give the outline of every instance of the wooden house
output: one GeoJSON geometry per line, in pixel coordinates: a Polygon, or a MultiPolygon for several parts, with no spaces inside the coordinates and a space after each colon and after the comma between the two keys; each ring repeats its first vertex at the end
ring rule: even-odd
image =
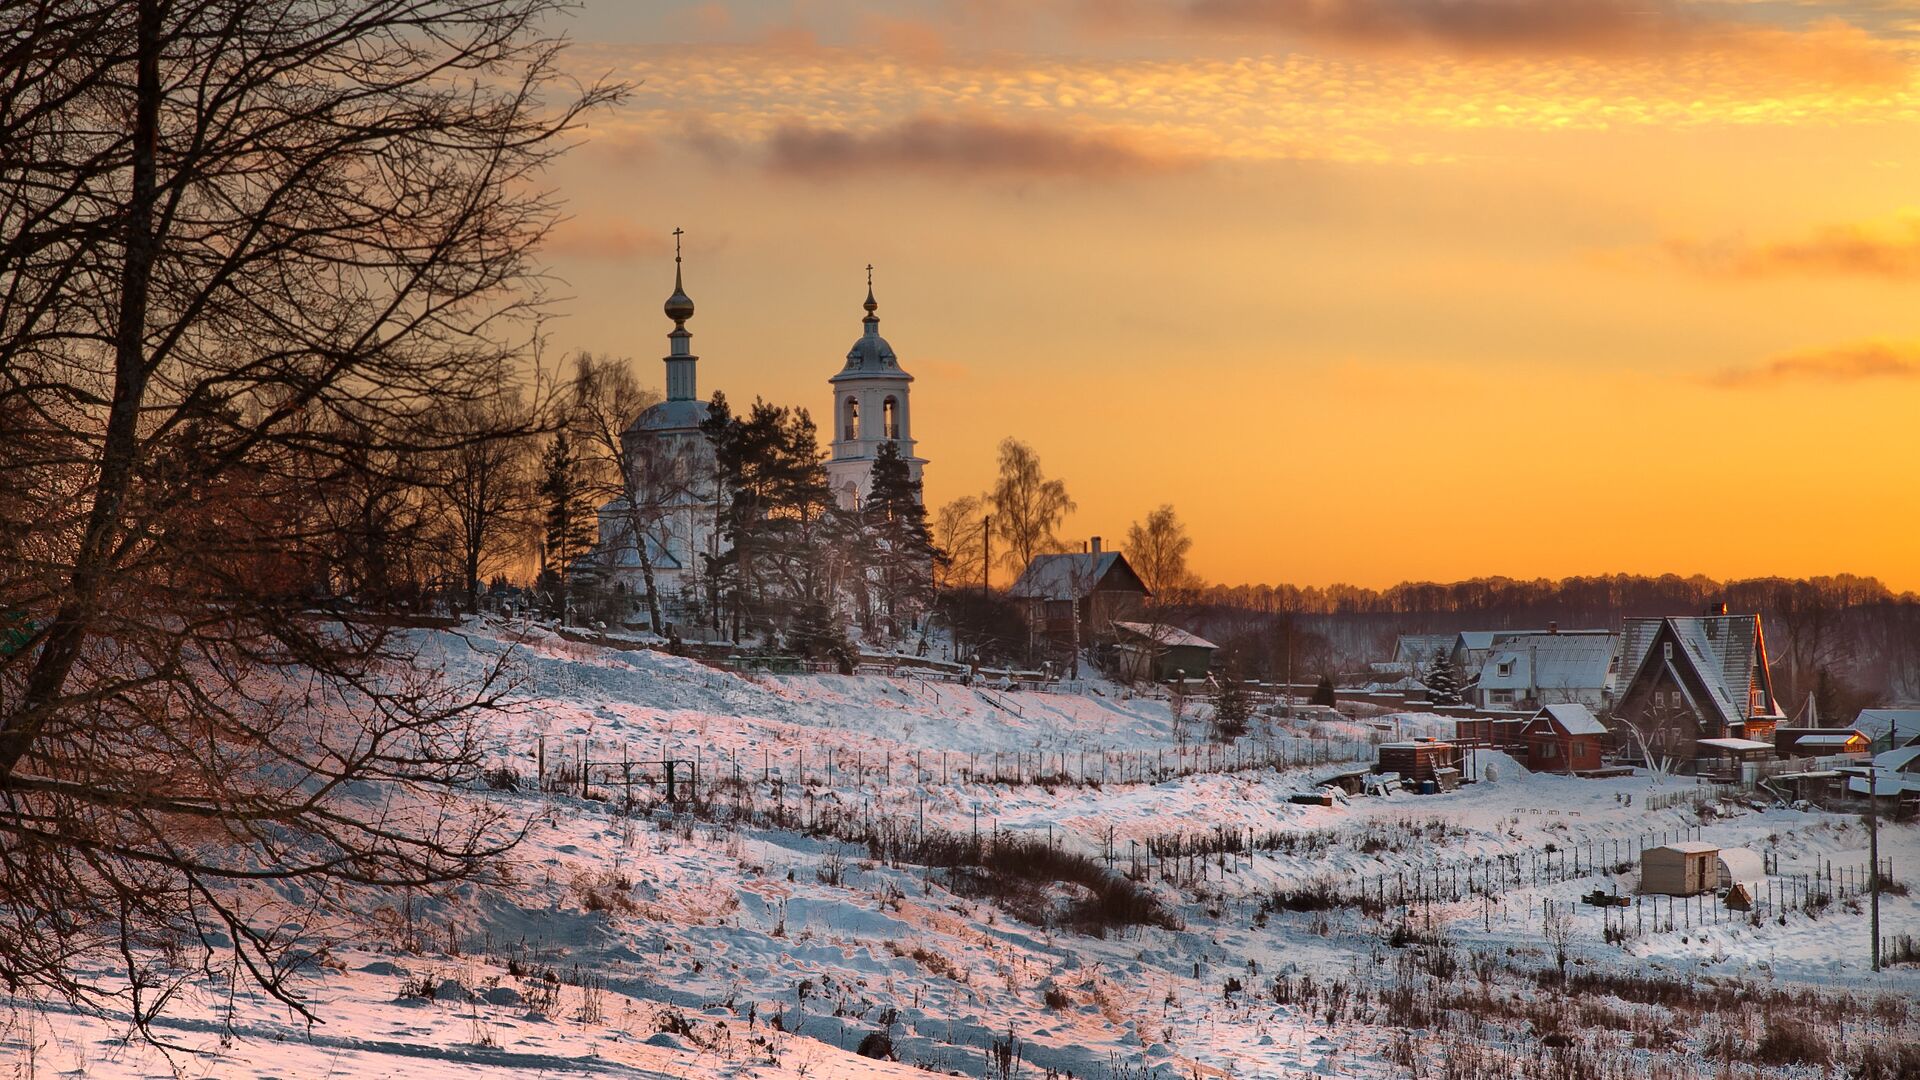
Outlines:
{"type": "Polygon", "coordinates": [[[1689,896],[1715,889],[1718,883],[1719,849],[1717,845],[1696,841],[1687,841],[1642,850],[1641,893],[1681,896],[1689,896]]]}
{"type": "Polygon", "coordinates": [[[1471,681],[1468,697],[1482,708],[1537,708],[1547,703],[1573,702],[1601,711],[1611,702],[1617,658],[1615,635],[1606,630],[1582,630],[1562,631],[1556,627],[1544,632],[1519,632],[1496,637],[1471,681]]]}
{"type": "Polygon", "coordinates": [[[1009,595],[1023,605],[1032,632],[1062,642],[1074,639],[1078,621],[1078,638],[1083,645],[1114,640],[1114,622],[1135,621],[1151,593],[1121,553],[1102,550],[1100,538],[1094,537],[1085,552],[1035,556],[1009,590],[1009,595]]]}
{"type": "Polygon", "coordinates": [[[1521,736],[1526,748],[1525,763],[1530,770],[1572,773],[1598,769],[1602,766],[1602,755],[1607,733],[1606,728],[1585,705],[1574,703],[1545,705],[1522,727],[1521,736]]]}
{"type": "Polygon", "coordinates": [[[1124,678],[1168,682],[1183,679],[1204,680],[1208,675],[1217,645],[1171,624],[1134,622],[1117,620],[1112,623],[1116,640],[1114,651],[1119,660],[1117,667],[1124,678]]]}
{"type": "Polygon", "coordinates": [[[1723,607],[1704,616],[1627,619],[1622,629],[1620,671],[1631,672],[1618,694],[1612,713],[1614,743],[1624,756],[1637,761],[1644,752],[1668,760],[1683,772],[1693,771],[1705,740],[1740,739],[1771,744],[1775,727],[1783,720],[1775,701],[1761,621],[1759,615],[1726,615],[1723,607]]]}

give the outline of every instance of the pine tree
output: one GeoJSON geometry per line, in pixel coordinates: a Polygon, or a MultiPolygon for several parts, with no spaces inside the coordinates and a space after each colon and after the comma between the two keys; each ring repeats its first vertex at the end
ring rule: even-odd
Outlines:
{"type": "Polygon", "coordinates": [[[1437,652],[1422,682],[1428,691],[1430,701],[1436,705],[1457,705],[1463,703],[1450,654],[1442,650],[1437,652]]]}
{"type": "Polygon", "coordinates": [[[862,584],[870,584],[880,600],[881,614],[886,617],[890,634],[898,638],[902,623],[914,621],[932,603],[935,565],[943,557],[932,539],[922,498],[921,482],[912,476],[908,461],[900,456],[897,444],[890,440],[881,445],[870,473],[869,493],[862,510],[861,549],[865,564],[858,573],[862,584]]]}
{"type": "Polygon", "coordinates": [[[1310,704],[1318,706],[1334,707],[1337,701],[1336,690],[1331,676],[1322,675],[1310,699],[1310,704]]]}
{"type": "Polygon", "coordinates": [[[590,501],[580,462],[565,430],[556,433],[545,452],[539,492],[545,516],[545,565],[542,576],[555,593],[554,602],[564,610],[564,599],[575,586],[573,578],[582,559],[592,551],[595,537],[596,515],[590,501]]]}
{"type": "Polygon", "coordinates": [[[1216,697],[1213,723],[1216,739],[1229,742],[1240,737],[1246,733],[1252,712],[1250,699],[1243,683],[1230,671],[1223,679],[1216,697]]]}

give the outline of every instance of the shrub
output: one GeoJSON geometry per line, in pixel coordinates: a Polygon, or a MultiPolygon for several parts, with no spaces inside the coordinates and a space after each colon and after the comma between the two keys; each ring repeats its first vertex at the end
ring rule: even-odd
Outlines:
{"type": "Polygon", "coordinates": [[[1761,1064],[1780,1066],[1801,1064],[1822,1066],[1832,1063],[1832,1049],[1825,1033],[1814,1024],[1788,1017],[1776,1015],[1768,1019],[1766,1027],[1754,1051],[1754,1059],[1761,1064]]]}
{"type": "Polygon", "coordinates": [[[1048,986],[1043,993],[1044,1002],[1049,1009],[1056,1011],[1063,1011],[1071,1005],[1071,999],[1065,991],[1055,986],[1048,986]]]}
{"type": "Polygon", "coordinates": [[[856,1052],[863,1057],[880,1060],[893,1060],[895,1051],[893,1041],[890,1035],[883,1031],[873,1031],[864,1036],[858,1045],[856,1052]]]}

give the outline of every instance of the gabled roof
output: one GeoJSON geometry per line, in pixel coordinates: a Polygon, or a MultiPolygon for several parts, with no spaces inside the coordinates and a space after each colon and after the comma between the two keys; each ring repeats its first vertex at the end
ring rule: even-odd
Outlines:
{"type": "Polygon", "coordinates": [[[1832,730],[1798,737],[1795,741],[1795,746],[1843,746],[1856,740],[1865,741],[1865,736],[1853,730],[1832,730]]]}
{"type": "MultiPolygon", "coordinates": [[[[1621,639],[1622,670],[1634,672],[1624,689],[1667,662],[1664,655],[1655,655],[1653,646],[1665,627],[1677,644],[1672,663],[1690,667],[1707,690],[1708,700],[1694,703],[1696,707],[1713,711],[1723,725],[1743,724],[1750,711],[1749,687],[1756,682],[1765,682],[1763,671],[1766,659],[1759,615],[1711,615],[1707,616],[1626,619],[1621,639]]],[[[1769,692],[1767,717],[1779,717],[1777,706],[1769,692]]]]}
{"type": "Polygon", "coordinates": [[[1873,766],[1877,769],[1896,772],[1913,771],[1908,768],[1920,759],[1920,744],[1886,751],[1875,756],[1872,760],[1873,766]]]}
{"type": "Polygon", "coordinates": [[[1920,708],[1871,708],[1861,710],[1852,726],[1871,739],[1877,740],[1888,737],[1891,732],[1906,736],[1920,735],[1920,708]]]}
{"type": "Polygon", "coordinates": [[[1393,659],[1398,664],[1416,664],[1423,668],[1432,661],[1436,653],[1451,651],[1458,635],[1452,632],[1442,633],[1402,634],[1396,638],[1393,659]]]}
{"type": "Polygon", "coordinates": [[[1156,645],[1164,647],[1180,646],[1215,649],[1218,645],[1178,627],[1162,623],[1156,624],[1119,621],[1114,623],[1116,627],[1130,634],[1139,636],[1156,645]]]}
{"type": "Polygon", "coordinates": [[[1569,736],[1606,734],[1605,725],[1584,705],[1576,703],[1559,703],[1544,706],[1533,719],[1548,718],[1569,736]]]}
{"type": "Polygon", "coordinates": [[[1483,690],[1504,689],[1524,690],[1536,687],[1545,690],[1608,689],[1614,656],[1614,634],[1603,631],[1529,632],[1506,637],[1489,652],[1479,674],[1478,686],[1483,690]]]}
{"type": "Polygon", "coordinates": [[[1097,589],[1139,592],[1142,596],[1151,595],[1121,553],[1112,550],[1098,553],[1072,553],[1035,556],[1009,590],[1010,596],[1028,599],[1065,600],[1083,597],[1097,589]]]}

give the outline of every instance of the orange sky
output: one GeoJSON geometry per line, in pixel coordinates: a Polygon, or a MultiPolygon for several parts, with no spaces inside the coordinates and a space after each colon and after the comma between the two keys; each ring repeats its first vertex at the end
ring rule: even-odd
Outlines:
{"type": "Polygon", "coordinates": [[[864,265],[874,262],[882,329],[914,375],[914,416],[931,504],[985,488],[1002,436],[1027,440],[1080,503],[1063,535],[1116,537],[1158,503],[1173,502],[1195,536],[1194,568],[1212,581],[1385,584],[1412,579],[1666,571],[1731,576],[1854,572],[1920,590],[1920,1],[1609,0],[927,0],[889,8],[834,0],[630,4],[592,0],[572,26],[571,69],[638,83],[627,105],[599,116],[551,178],[573,215],[548,252],[565,294],[550,346],[634,356],[647,380],[660,381],[673,226],[684,226],[701,388],[826,410],[826,383],[858,332],[864,265]]]}

